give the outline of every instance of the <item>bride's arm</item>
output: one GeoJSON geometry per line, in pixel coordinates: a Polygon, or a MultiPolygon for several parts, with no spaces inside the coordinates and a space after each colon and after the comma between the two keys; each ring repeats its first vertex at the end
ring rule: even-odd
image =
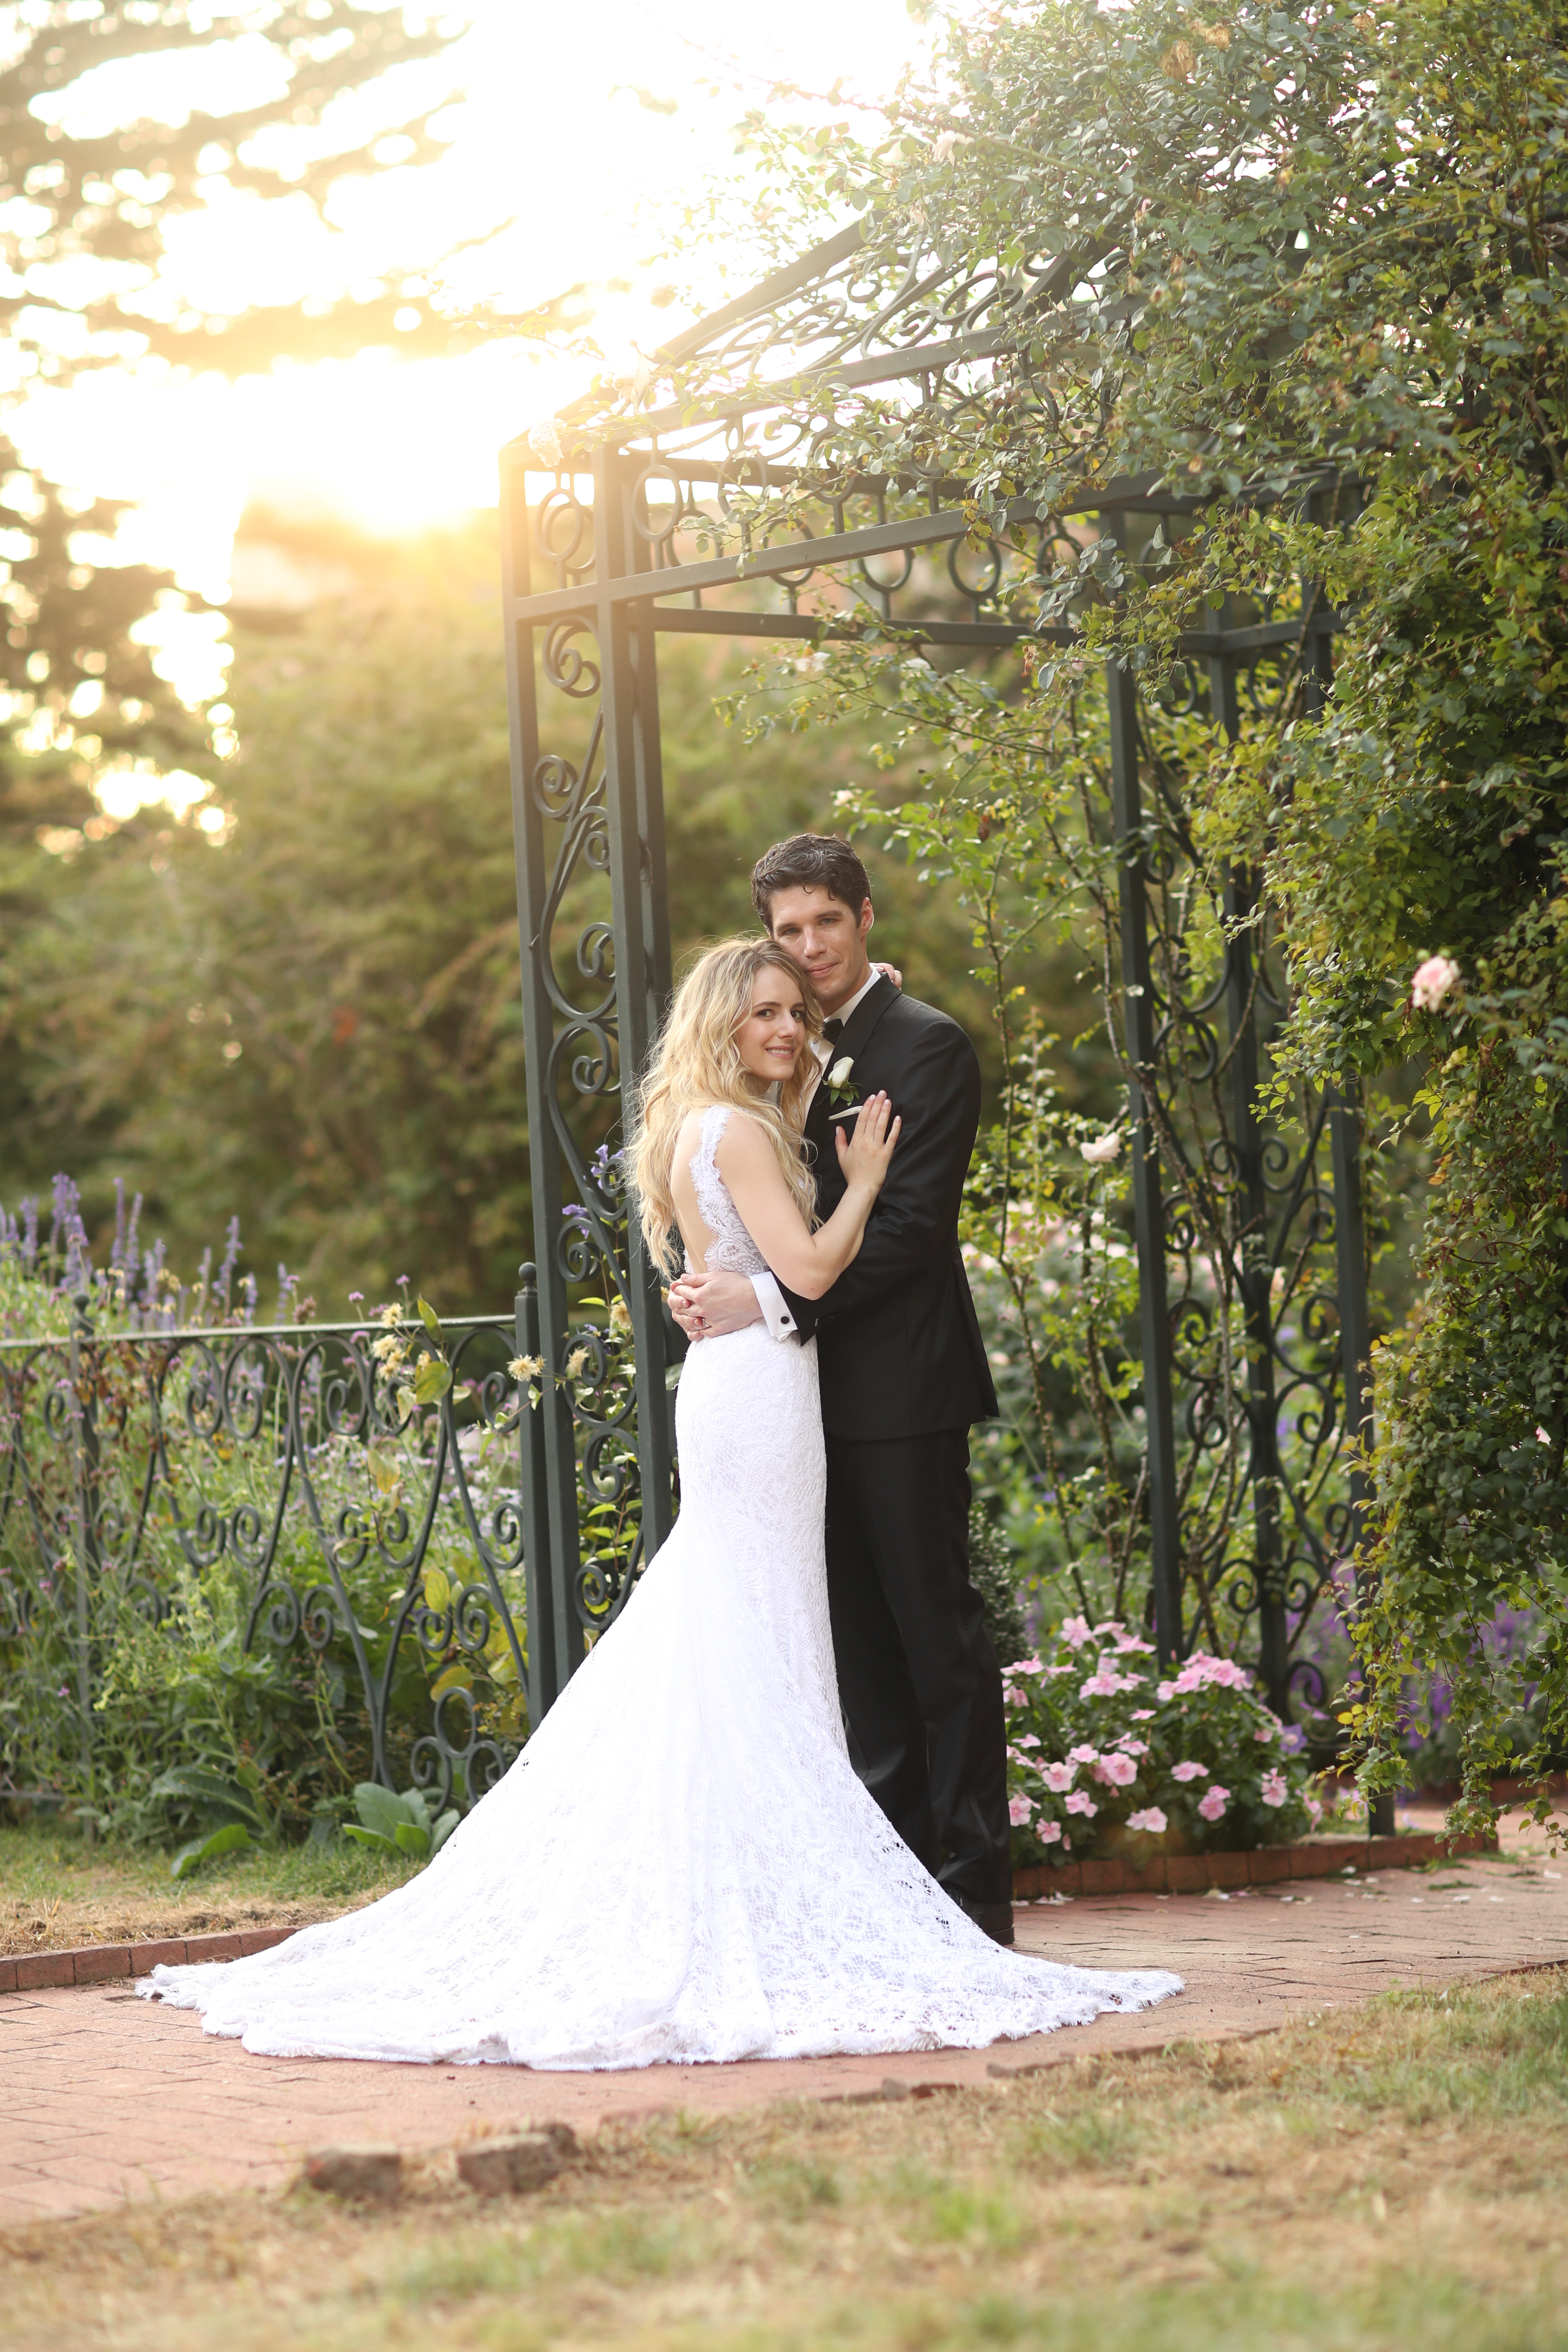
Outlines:
{"type": "Polygon", "coordinates": [[[809,1229],[785,1181],[772,1144],[756,1121],[744,1115],[731,1118],[716,1151],[717,1165],[737,1212],[769,1267],[799,1297],[816,1299],[827,1291],[858,1251],[871,1208],[884,1181],[900,1128],[885,1094],[877,1094],[861,1108],[852,1139],[846,1139],[841,1127],[835,1130],[847,1189],[830,1218],[814,1233],[809,1229]]]}

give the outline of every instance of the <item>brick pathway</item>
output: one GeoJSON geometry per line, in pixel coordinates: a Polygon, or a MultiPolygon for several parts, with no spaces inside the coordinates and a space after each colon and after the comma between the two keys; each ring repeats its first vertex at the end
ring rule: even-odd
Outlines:
{"type": "Polygon", "coordinates": [[[1229,1895],[1092,1897],[1020,1909],[1018,1939],[1026,1949],[1092,1966],[1169,1965],[1186,1978],[1187,1991],[1152,2011],[983,2051],[553,2076],[500,2067],[447,2069],[259,2058],[203,2034],[195,2015],[139,2001],[123,1982],[0,1995],[0,2223],[65,2214],[149,2194],[169,2199],[219,2188],[276,2184],[290,2177],[304,2148],[349,2140],[395,2141],[408,2149],[439,2147],[526,2122],[562,2119],[589,2130],[602,2118],[680,2105],[696,2112],[750,2106],[778,2099],[876,2095],[884,2084],[957,2084],[1110,2050],[1158,2047],[1175,2038],[1223,2040],[1351,2002],[1394,1984],[1436,1985],[1568,1958],[1568,1867],[1516,1853],[1458,1864],[1438,1884],[1409,1872],[1229,1895]]]}

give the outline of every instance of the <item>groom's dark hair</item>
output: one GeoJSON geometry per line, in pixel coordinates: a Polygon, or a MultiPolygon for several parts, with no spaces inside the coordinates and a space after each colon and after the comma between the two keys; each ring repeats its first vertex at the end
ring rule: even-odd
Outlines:
{"type": "Polygon", "coordinates": [[[849,908],[856,917],[872,892],[865,866],[847,842],[839,836],[800,834],[770,848],[754,866],[751,882],[753,903],[763,924],[771,932],[771,904],[776,892],[788,887],[820,888],[849,908]]]}

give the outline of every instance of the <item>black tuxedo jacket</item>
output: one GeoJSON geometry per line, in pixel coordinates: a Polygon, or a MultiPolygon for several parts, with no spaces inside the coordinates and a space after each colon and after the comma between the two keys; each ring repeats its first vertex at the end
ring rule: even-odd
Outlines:
{"type": "MultiPolygon", "coordinates": [[[[994,1416],[999,1409],[956,1236],[961,1196],[977,1131],[981,1087],[978,1060],[968,1036],[952,1020],[880,979],[859,1003],[832,1050],[832,1063],[852,1057],[849,1101],[885,1089],[903,1124],[885,1185],[873,1208],[858,1255],[829,1291],[817,1301],[805,1301],[781,1286],[803,1339],[816,1333],[824,1424],[836,1438],[884,1441],[963,1426],[994,1416]]],[[[845,1192],[828,1114],[835,1108],[825,1080],[816,1090],[805,1122],[821,1214],[830,1214],[845,1192]]]]}

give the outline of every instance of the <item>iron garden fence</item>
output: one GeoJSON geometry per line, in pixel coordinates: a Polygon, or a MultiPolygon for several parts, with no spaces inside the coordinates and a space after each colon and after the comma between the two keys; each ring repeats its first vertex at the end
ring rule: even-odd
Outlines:
{"type": "Polygon", "coordinates": [[[208,1703],[222,1708],[226,1684],[240,1703],[254,1669],[290,1659],[313,1702],[300,1775],[316,1790],[365,1778],[469,1801],[497,1778],[526,1735],[531,1583],[540,1555],[524,1542],[523,1465],[535,1428],[510,1364],[534,1345],[536,1309],[529,1267],[512,1315],[468,1318],[433,1339],[415,1318],[396,1342],[412,1364],[444,1354],[452,1385],[436,1402],[405,1408],[408,1378],[387,1361],[386,1326],[294,1325],[117,1333],[95,1330],[80,1297],[68,1339],[0,1344],[0,1653],[7,1659],[5,1745],[11,1780],[93,1792],[106,1678],[152,1659],[145,1702],[154,1709],[194,1653],[212,1652],[208,1703]]]}

